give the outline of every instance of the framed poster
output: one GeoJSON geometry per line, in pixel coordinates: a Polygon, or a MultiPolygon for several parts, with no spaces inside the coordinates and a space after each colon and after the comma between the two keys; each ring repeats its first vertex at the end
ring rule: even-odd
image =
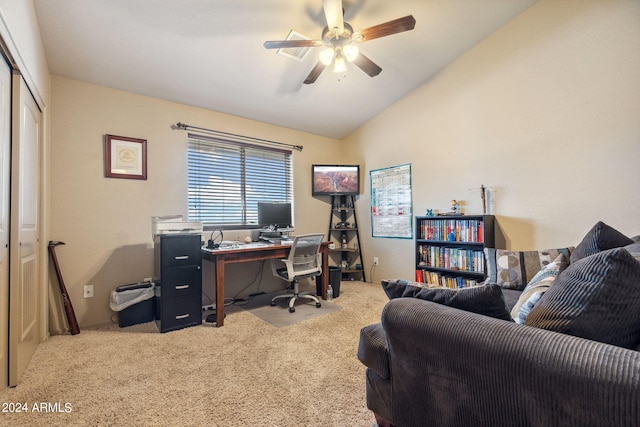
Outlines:
{"type": "Polygon", "coordinates": [[[371,207],[372,237],[406,238],[413,239],[411,171],[411,164],[397,166],[370,171],[371,187],[371,207]]]}
{"type": "Polygon", "coordinates": [[[116,178],[122,178],[147,180],[146,140],[141,139],[117,136],[107,134],[105,137],[105,177],[116,178]]]}

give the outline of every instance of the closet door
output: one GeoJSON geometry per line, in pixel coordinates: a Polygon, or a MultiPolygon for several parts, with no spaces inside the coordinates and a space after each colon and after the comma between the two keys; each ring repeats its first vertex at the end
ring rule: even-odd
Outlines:
{"type": "Polygon", "coordinates": [[[8,386],[8,340],[9,292],[8,285],[9,263],[9,183],[10,161],[10,144],[11,130],[10,126],[11,110],[11,73],[8,64],[0,57],[0,390],[8,386]]]}
{"type": "Polygon", "coordinates": [[[46,298],[46,288],[39,279],[40,247],[38,240],[40,217],[39,203],[41,120],[41,112],[19,73],[14,72],[12,82],[12,138],[11,161],[11,214],[10,265],[10,292],[9,347],[9,386],[17,385],[40,341],[40,333],[44,319],[40,309],[42,305],[41,298],[46,298]]]}

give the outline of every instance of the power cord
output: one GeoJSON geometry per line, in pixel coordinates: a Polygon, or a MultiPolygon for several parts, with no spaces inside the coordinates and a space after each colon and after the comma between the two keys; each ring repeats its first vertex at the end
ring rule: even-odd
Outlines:
{"type": "Polygon", "coordinates": [[[248,303],[253,297],[264,294],[264,292],[259,291],[262,282],[262,278],[264,270],[265,260],[260,262],[260,267],[252,281],[249,283],[235,295],[232,299],[232,304],[235,304],[235,302],[241,302],[248,303]],[[258,276],[260,279],[256,292],[249,295],[249,299],[243,298],[238,298],[238,296],[252,286],[258,280],[258,276]]]}

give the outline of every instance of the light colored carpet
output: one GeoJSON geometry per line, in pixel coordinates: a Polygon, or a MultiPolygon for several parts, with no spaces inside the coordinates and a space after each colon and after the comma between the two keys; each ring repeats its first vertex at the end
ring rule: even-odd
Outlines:
{"type": "Polygon", "coordinates": [[[86,426],[119,425],[144,426],[148,425],[171,426],[329,426],[372,427],[374,420],[365,403],[365,369],[356,356],[360,328],[378,321],[387,298],[379,285],[360,282],[342,282],[340,297],[334,300],[343,309],[290,325],[278,328],[241,309],[230,309],[221,329],[209,323],[160,335],[152,322],[120,329],[115,325],[97,329],[83,329],[79,335],[54,336],[39,346],[18,387],[1,392],[1,403],[20,402],[27,404],[28,413],[0,413],[0,424],[18,426],[82,425],[86,426]],[[52,412],[33,412],[33,405],[48,404],[52,412]]]}

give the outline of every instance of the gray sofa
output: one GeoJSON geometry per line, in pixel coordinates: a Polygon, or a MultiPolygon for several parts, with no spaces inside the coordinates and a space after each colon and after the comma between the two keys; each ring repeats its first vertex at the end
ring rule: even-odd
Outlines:
{"type": "MultiPolygon", "coordinates": [[[[608,226],[598,222],[571,255],[571,263],[560,271],[555,282],[548,287],[522,324],[470,311],[455,302],[458,294],[443,295],[408,284],[401,293],[396,292],[383,310],[380,323],[361,329],[358,357],[366,367],[366,386],[367,404],[381,426],[640,426],[640,313],[640,259],[637,252],[630,257],[627,251],[634,247],[627,238],[609,239],[608,226]],[[607,289],[620,293],[620,301],[610,302],[615,299],[607,289]],[[568,309],[567,299],[578,302],[568,309]],[[605,291],[598,282],[606,282],[605,291]]],[[[502,288],[505,311],[524,293],[521,287],[513,290],[502,288]]]]}

